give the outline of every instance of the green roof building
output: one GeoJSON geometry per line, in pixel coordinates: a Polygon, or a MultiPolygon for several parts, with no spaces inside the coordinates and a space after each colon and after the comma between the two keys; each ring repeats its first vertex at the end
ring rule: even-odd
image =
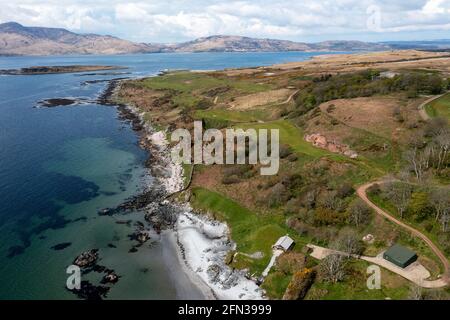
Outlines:
{"type": "Polygon", "coordinates": [[[389,261],[394,264],[402,268],[406,268],[408,266],[412,263],[416,261],[418,257],[417,254],[409,249],[398,244],[396,244],[384,252],[383,257],[384,259],[389,261]]]}

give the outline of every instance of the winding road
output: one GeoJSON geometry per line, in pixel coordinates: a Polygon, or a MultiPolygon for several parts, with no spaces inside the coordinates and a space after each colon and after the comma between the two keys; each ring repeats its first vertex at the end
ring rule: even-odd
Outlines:
{"type": "Polygon", "coordinates": [[[426,121],[431,119],[427,112],[426,111],[425,106],[433,101],[438,99],[447,94],[449,92],[445,92],[445,93],[435,96],[432,97],[428,99],[418,106],[419,113],[422,119],[426,121]]]}
{"type": "Polygon", "coordinates": [[[433,252],[440,260],[444,268],[444,272],[440,280],[443,281],[448,285],[449,283],[450,268],[450,264],[448,260],[441,250],[424,234],[417,230],[394,217],[387,212],[380,208],[376,205],[368,198],[367,193],[368,188],[376,184],[383,184],[389,181],[374,181],[376,182],[371,182],[358,187],[357,191],[357,195],[370,207],[378,214],[384,217],[394,223],[409,231],[409,232],[423,240],[430,248],[433,252]]]}

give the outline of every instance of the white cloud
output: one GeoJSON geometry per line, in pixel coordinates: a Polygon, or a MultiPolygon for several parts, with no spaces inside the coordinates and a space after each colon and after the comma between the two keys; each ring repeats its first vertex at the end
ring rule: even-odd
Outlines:
{"type": "Polygon", "coordinates": [[[373,4],[381,9],[381,26],[382,34],[378,35],[387,39],[403,32],[424,32],[429,35],[445,34],[449,27],[450,0],[321,0],[286,1],[282,0],[231,0],[227,1],[185,0],[154,0],[150,1],[138,0],[131,1],[119,0],[19,0],[12,3],[5,0],[0,0],[0,22],[15,21],[27,25],[63,27],[79,32],[88,32],[107,33],[138,41],[180,41],[215,34],[234,34],[258,37],[272,37],[296,40],[336,38],[356,38],[363,39],[373,36],[374,32],[367,29],[367,8],[373,4]]]}

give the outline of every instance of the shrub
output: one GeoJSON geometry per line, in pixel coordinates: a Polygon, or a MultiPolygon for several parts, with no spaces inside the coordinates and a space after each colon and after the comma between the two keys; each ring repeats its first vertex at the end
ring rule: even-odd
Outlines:
{"type": "Polygon", "coordinates": [[[297,161],[298,160],[298,156],[296,154],[292,153],[293,154],[290,154],[287,158],[288,161],[293,162],[297,161]]]}
{"type": "Polygon", "coordinates": [[[381,194],[381,188],[379,184],[376,183],[374,184],[370,187],[369,187],[367,191],[368,191],[368,193],[373,195],[377,195],[381,194]]]}
{"type": "Polygon", "coordinates": [[[336,196],[342,199],[352,195],[354,192],[355,191],[352,185],[353,184],[346,182],[348,183],[344,183],[338,188],[336,196]]]}
{"type": "Polygon", "coordinates": [[[335,118],[331,119],[330,123],[334,126],[338,125],[339,123],[340,122],[336,119],[335,118]]]}
{"type": "Polygon", "coordinates": [[[209,100],[205,99],[201,99],[196,105],[196,109],[201,110],[205,110],[211,107],[214,104],[209,100]]]}
{"type": "Polygon", "coordinates": [[[300,253],[296,252],[288,252],[290,253],[285,253],[278,257],[276,263],[277,269],[286,275],[293,274],[304,269],[307,260],[306,256],[300,253]]]}
{"type": "Polygon", "coordinates": [[[281,159],[287,158],[290,154],[291,155],[293,151],[292,150],[288,145],[282,145],[280,146],[279,155],[281,159]]]}
{"type": "Polygon", "coordinates": [[[240,182],[240,179],[235,175],[231,175],[233,176],[224,176],[222,179],[222,183],[226,185],[228,185],[238,183],[240,182]]]}
{"type": "Polygon", "coordinates": [[[346,264],[345,257],[337,254],[333,254],[328,256],[321,261],[319,265],[319,270],[320,278],[325,281],[333,283],[337,283],[345,279],[346,273],[346,264]]]}
{"type": "Polygon", "coordinates": [[[341,224],[343,221],[344,215],[340,214],[337,212],[328,208],[320,207],[315,210],[314,220],[314,224],[319,226],[324,225],[334,225],[341,224]]]}
{"type": "Polygon", "coordinates": [[[336,108],[334,104],[330,104],[326,109],[327,114],[328,113],[332,113],[336,108]]]}
{"type": "Polygon", "coordinates": [[[281,183],[277,183],[271,190],[268,199],[268,204],[272,207],[277,207],[281,205],[289,199],[289,196],[285,186],[281,183]]]}
{"type": "Polygon", "coordinates": [[[288,286],[284,295],[283,296],[283,300],[299,300],[303,299],[314,282],[315,276],[316,274],[314,270],[306,268],[301,271],[296,272],[293,276],[291,281],[288,286]]]}

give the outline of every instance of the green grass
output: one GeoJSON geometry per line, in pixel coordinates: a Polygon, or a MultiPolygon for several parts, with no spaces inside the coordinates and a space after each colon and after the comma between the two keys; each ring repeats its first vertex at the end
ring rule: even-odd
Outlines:
{"type": "Polygon", "coordinates": [[[330,152],[326,150],[315,147],[310,143],[304,140],[304,131],[300,128],[296,126],[289,120],[277,120],[272,122],[242,124],[236,125],[236,128],[248,129],[252,128],[256,130],[263,129],[278,129],[280,136],[280,143],[289,145],[298,156],[300,166],[323,157],[326,157],[336,162],[349,163],[353,164],[358,167],[358,170],[353,170],[351,178],[352,182],[356,184],[362,183],[372,178],[384,175],[385,173],[381,166],[375,165],[375,161],[361,156],[357,159],[352,159],[340,154],[330,152]]]}
{"type": "Polygon", "coordinates": [[[241,80],[238,81],[225,78],[216,77],[203,73],[188,72],[184,71],[182,72],[177,72],[171,73],[157,77],[148,78],[143,83],[145,87],[156,90],[175,90],[184,93],[192,94],[192,91],[201,91],[203,92],[213,88],[228,86],[242,93],[254,93],[269,90],[273,87],[267,84],[259,84],[251,81],[241,80]]]}
{"type": "Polygon", "coordinates": [[[264,282],[261,287],[265,290],[268,296],[273,299],[280,299],[282,298],[291,279],[291,276],[280,272],[271,272],[266,278],[264,282]]]}
{"type": "Polygon", "coordinates": [[[450,120],[450,93],[447,94],[438,99],[433,101],[425,106],[425,110],[430,117],[441,117],[446,118],[450,120]]]}
{"type": "Polygon", "coordinates": [[[381,284],[381,289],[369,290],[366,285],[367,277],[366,270],[369,265],[367,262],[359,260],[351,260],[349,267],[351,271],[344,281],[336,283],[320,282],[316,281],[308,293],[306,299],[341,300],[383,300],[387,298],[397,300],[406,298],[408,293],[408,286],[403,285],[397,286],[389,282],[392,274],[388,271],[382,269],[381,284]],[[313,297],[318,294],[320,295],[317,297],[313,297]]]}
{"type": "Polygon", "coordinates": [[[193,168],[194,170],[194,165],[190,164],[184,164],[184,163],[182,164],[183,170],[183,177],[184,187],[186,188],[190,182],[190,178],[192,173],[193,168]]]}
{"type": "Polygon", "coordinates": [[[295,152],[301,156],[304,156],[311,159],[315,159],[326,156],[338,160],[345,160],[344,156],[332,153],[322,149],[317,148],[304,140],[304,134],[303,130],[297,127],[291,122],[287,120],[279,120],[263,123],[240,124],[236,126],[237,128],[258,130],[263,129],[271,130],[272,129],[278,129],[280,136],[280,143],[289,145],[295,152]]]}
{"type": "Polygon", "coordinates": [[[254,122],[262,120],[266,120],[268,117],[267,112],[263,110],[238,111],[232,111],[225,109],[211,109],[209,110],[197,110],[195,113],[195,118],[200,119],[205,119],[203,118],[212,119],[217,119],[224,120],[237,123],[242,122],[254,122]]]}

